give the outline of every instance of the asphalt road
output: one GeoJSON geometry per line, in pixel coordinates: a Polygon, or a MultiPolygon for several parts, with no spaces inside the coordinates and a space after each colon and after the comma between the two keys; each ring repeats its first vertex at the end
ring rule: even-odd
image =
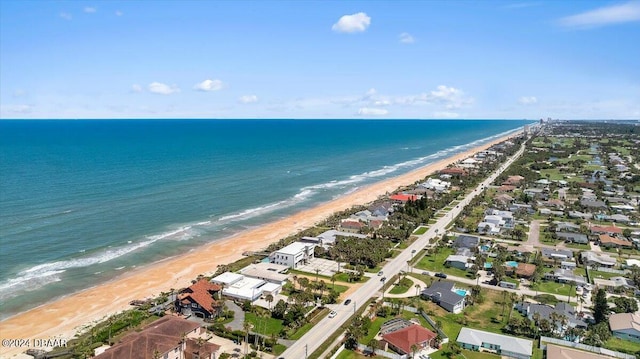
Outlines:
{"type": "MultiPolygon", "coordinates": [[[[280,357],[287,359],[297,359],[306,358],[324,342],[360,307],[368,304],[369,299],[382,288],[382,282],[373,278],[365,283],[348,298],[349,305],[339,304],[327,306],[338,313],[334,318],[326,317],[318,323],[306,334],[287,349],[280,357]]],[[[406,249],[395,258],[391,260],[383,267],[384,275],[389,278],[397,274],[407,267],[407,262],[413,257],[412,250],[416,253],[429,244],[429,239],[445,232],[446,227],[451,220],[460,214],[463,208],[477,195],[485,188],[516,159],[521,156],[525,149],[523,145],[518,152],[504,163],[499,169],[483,181],[454,208],[446,215],[442,217],[406,249]]]]}

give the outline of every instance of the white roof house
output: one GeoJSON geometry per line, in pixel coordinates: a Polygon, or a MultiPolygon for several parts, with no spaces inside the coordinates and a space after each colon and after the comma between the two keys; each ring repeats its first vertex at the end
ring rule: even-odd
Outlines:
{"type": "Polygon", "coordinates": [[[615,266],[617,262],[616,259],[604,253],[598,252],[589,251],[581,252],[582,261],[588,266],[599,265],[597,266],[611,267],[615,266]]]}
{"type": "Polygon", "coordinates": [[[463,327],[458,336],[457,341],[463,348],[478,351],[482,348],[483,351],[488,351],[496,353],[504,357],[523,359],[528,359],[532,357],[533,342],[530,340],[492,333],[463,327]]]}
{"type": "Polygon", "coordinates": [[[265,280],[265,281],[282,285],[288,280],[288,274],[284,274],[290,269],[286,266],[273,263],[259,262],[261,263],[252,264],[240,270],[242,274],[248,277],[265,280]]]}
{"type": "Polygon", "coordinates": [[[480,222],[477,227],[477,231],[480,233],[498,234],[500,231],[500,227],[497,225],[493,223],[487,222],[480,222]]]}
{"type": "Polygon", "coordinates": [[[222,295],[242,300],[248,300],[253,301],[257,299],[266,291],[277,294],[281,288],[281,284],[267,282],[261,279],[247,277],[241,274],[226,272],[212,279],[211,282],[223,285],[222,295]]]}

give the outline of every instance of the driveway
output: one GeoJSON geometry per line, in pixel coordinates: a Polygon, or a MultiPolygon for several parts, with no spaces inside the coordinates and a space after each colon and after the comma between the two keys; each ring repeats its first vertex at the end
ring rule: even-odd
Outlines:
{"type": "Polygon", "coordinates": [[[233,330],[244,330],[243,325],[245,317],[245,314],[243,310],[231,300],[226,300],[225,303],[228,309],[234,312],[234,320],[226,325],[233,330]]]}
{"type": "Polygon", "coordinates": [[[405,277],[413,282],[412,286],[407,291],[407,292],[399,294],[392,294],[388,293],[394,288],[394,285],[390,286],[386,292],[385,293],[385,297],[388,298],[403,298],[412,297],[416,296],[415,287],[416,284],[420,286],[420,290],[427,288],[427,284],[422,281],[416,278],[409,276],[405,277]]]}

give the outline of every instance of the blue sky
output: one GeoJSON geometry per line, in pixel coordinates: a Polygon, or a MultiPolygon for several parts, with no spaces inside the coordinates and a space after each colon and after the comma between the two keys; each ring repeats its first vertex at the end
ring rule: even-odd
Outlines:
{"type": "Polygon", "coordinates": [[[640,1],[341,1],[24,1],[0,0],[0,118],[485,118],[640,119],[640,1]]]}

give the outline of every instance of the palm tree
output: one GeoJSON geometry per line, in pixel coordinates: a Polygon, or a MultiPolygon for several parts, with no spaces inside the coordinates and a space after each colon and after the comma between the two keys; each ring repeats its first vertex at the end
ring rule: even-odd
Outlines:
{"type": "Polygon", "coordinates": [[[272,294],[267,294],[265,298],[265,299],[269,304],[269,310],[271,310],[271,303],[273,302],[274,298],[272,294]]]}
{"type": "Polygon", "coordinates": [[[479,285],[479,278],[481,277],[480,273],[476,273],[476,284],[479,285]]]}
{"type": "Polygon", "coordinates": [[[331,277],[332,285],[332,289],[336,290],[335,289],[335,282],[337,278],[337,273],[334,273],[331,277]]]}
{"type": "Polygon", "coordinates": [[[416,353],[418,350],[419,349],[417,345],[416,344],[412,344],[410,348],[411,348],[412,354],[412,358],[415,358],[416,353]]]}
{"type": "Polygon", "coordinates": [[[292,278],[293,279],[293,283],[294,291],[296,290],[296,283],[298,280],[298,279],[297,275],[293,275],[292,278]]]}
{"type": "Polygon", "coordinates": [[[508,318],[510,319],[512,312],[513,308],[518,297],[517,293],[513,292],[510,293],[510,298],[511,302],[509,316],[508,318]]]}
{"type": "Polygon", "coordinates": [[[321,269],[317,268],[315,269],[316,275],[316,282],[318,282],[318,278],[320,270],[321,269]]]}
{"type": "Polygon", "coordinates": [[[421,286],[419,284],[415,284],[415,286],[414,286],[416,289],[416,296],[420,295],[419,294],[419,290],[420,292],[421,286]]]}
{"type": "Polygon", "coordinates": [[[248,352],[248,344],[249,338],[248,340],[249,334],[249,332],[252,326],[251,323],[246,320],[246,317],[245,320],[243,324],[243,328],[245,332],[245,356],[247,356],[248,352]]]}

